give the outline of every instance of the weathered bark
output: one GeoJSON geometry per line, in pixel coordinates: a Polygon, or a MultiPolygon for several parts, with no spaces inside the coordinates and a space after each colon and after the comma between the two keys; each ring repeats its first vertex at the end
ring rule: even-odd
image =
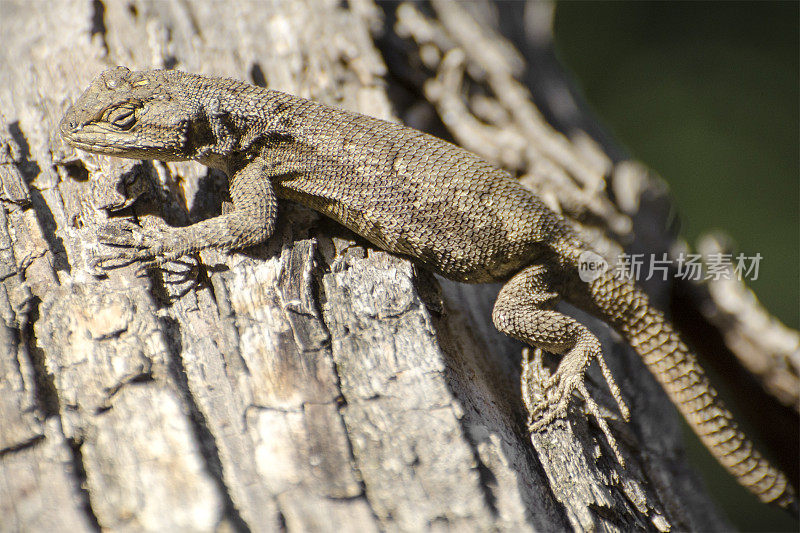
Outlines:
{"type": "MultiPolygon", "coordinates": [[[[134,68],[164,67],[238,78],[384,118],[399,110],[405,123],[446,136],[521,175],[554,206],[584,222],[580,230],[610,256],[620,249],[606,235],[628,240],[633,249],[665,250],[671,242],[663,221],[668,209],[661,187],[644,170],[588,137],[592,122],[573,99],[556,64],[540,64],[541,106],[568,137],[551,128],[520,83],[526,60],[497,34],[504,21],[489,4],[380,5],[364,0],[237,3],[73,0],[55,4],[2,2],[0,172],[2,283],[0,294],[0,530],[186,530],[323,531],[417,530],[711,529],[725,528],[684,459],[676,414],[637,356],[603,326],[593,323],[634,414],[630,424],[613,424],[628,465],[618,466],[595,423],[577,415],[532,438],[527,434],[518,381],[521,345],[495,332],[489,317],[497,286],[464,286],[438,280],[402,259],[377,251],[347,231],[298,206],[284,206],[275,236],[266,244],[229,256],[203,251],[196,284],[165,272],[137,278],[131,266],[97,279],[87,265],[97,250],[94,230],[114,207],[146,224],[185,224],[219,212],[225,189],[220,176],[197,164],[146,163],[72,154],[53,130],[68,105],[101,70],[118,63],[134,68]],[[551,110],[554,88],[565,114],[551,110]],[[461,85],[481,89],[465,100],[461,85]]],[[[549,5],[527,6],[530,22],[547,21],[549,5]]],[[[601,385],[591,390],[611,410],[614,403],[601,385]]],[[[540,23],[538,38],[550,36],[540,23]]]]}

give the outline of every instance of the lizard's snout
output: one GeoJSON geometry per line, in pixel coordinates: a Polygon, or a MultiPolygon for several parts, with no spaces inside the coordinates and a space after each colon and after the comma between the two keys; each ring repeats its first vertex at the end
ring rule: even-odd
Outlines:
{"type": "Polygon", "coordinates": [[[60,132],[62,136],[68,138],[77,131],[81,129],[80,123],[72,114],[70,109],[65,115],[60,122],[59,127],[60,132]]]}
{"type": "Polygon", "coordinates": [[[71,119],[68,112],[62,119],[59,125],[59,129],[62,134],[66,134],[75,129],[75,121],[71,119]]]}

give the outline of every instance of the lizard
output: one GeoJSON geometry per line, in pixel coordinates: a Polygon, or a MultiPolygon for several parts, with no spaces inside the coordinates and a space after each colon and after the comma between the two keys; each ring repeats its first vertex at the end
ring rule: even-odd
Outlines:
{"type": "Polygon", "coordinates": [[[156,265],[211,247],[228,252],[261,243],[273,235],[280,198],[295,201],[335,220],[384,250],[406,257],[448,279],[466,283],[504,282],[492,310],[492,321],[500,332],[562,357],[555,372],[542,378],[543,396],[532,405],[529,429],[536,432],[565,415],[574,393],[579,392],[606,435],[619,461],[623,462],[603,417],[584,385],[584,371],[596,360],[626,422],[630,413],[602,356],[600,341],[584,325],[554,308],[562,298],[606,322],[621,334],[639,354],[702,442],[734,477],[761,500],[790,510],[798,507],[795,492],[785,474],[768,462],[739,428],[693,354],[670,323],[632,279],[601,270],[587,282],[578,273],[583,255],[592,251],[560,214],[555,213],[536,195],[503,170],[460,147],[412,128],[227,78],[209,77],[173,70],[132,71],[122,66],[103,71],[68,109],[58,127],[67,143],[80,150],[126,158],[177,161],[195,160],[227,174],[233,210],[185,227],[144,228],[128,221],[114,221],[98,229],[99,242],[115,248],[99,261],[106,266],[111,260],[156,265]]]}

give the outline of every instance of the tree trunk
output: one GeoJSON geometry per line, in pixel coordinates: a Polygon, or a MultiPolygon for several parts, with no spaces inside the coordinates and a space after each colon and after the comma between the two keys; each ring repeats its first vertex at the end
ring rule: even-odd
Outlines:
{"type": "MultiPolygon", "coordinates": [[[[97,277],[89,266],[99,250],[94,230],[110,216],[131,216],[143,224],[187,224],[219,213],[226,193],[224,177],[197,164],[126,161],[71,152],[54,130],[65,109],[100,71],[121,63],[133,69],[169,68],[240,79],[423,129],[453,140],[516,173],[555,207],[578,220],[578,230],[610,256],[620,250],[614,241],[627,240],[632,250],[665,251],[672,242],[664,224],[669,208],[662,186],[606,139],[575,99],[552,55],[524,56],[498,32],[525,28],[549,50],[551,4],[373,4],[369,0],[214,3],[202,2],[70,0],[53,4],[4,1],[0,6],[2,23],[0,254],[3,258],[0,301],[0,501],[1,531],[88,530],[418,531],[430,529],[526,531],[576,529],[721,530],[726,528],[685,460],[676,413],[637,355],[600,323],[579,315],[602,338],[609,362],[633,412],[632,422],[611,424],[626,457],[626,468],[617,464],[596,424],[582,415],[577,399],[570,418],[531,438],[519,389],[521,345],[495,332],[489,317],[499,286],[463,286],[436,278],[403,259],[378,251],[348,231],[300,206],[282,205],[278,229],[269,243],[227,256],[213,251],[200,253],[200,264],[169,265],[197,276],[163,271],[139,277],[131,266],[97,277]]],[[[614,404],[594,368],[589,389],[611,411],[614,404]]],[[[655,301],[665,303],[664,287],[652,286],[655,301]]]]}

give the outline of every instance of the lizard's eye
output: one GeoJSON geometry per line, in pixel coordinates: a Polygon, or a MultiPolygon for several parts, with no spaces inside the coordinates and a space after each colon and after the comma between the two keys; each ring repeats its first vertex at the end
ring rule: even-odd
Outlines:
{"type": "Polygon", "coordinates": [[[136,123],[136,118],[135,114],[137,107],[135,104],[127,103],[122,105],[108,109],[103,117],[104,121],[111,123],[116,127],[125,130],[129,129],[136,123]]]}

